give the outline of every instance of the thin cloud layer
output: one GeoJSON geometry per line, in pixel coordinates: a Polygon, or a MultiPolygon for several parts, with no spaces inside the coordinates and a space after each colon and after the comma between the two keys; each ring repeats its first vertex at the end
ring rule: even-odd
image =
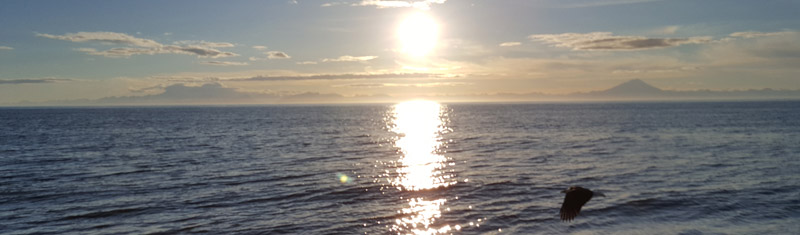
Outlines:
{"type": "Polygon", "coordinates": [[[593,32],[584,34],[576,33],[552,34],[546,34],[530,35],[529,39],[552,45],[556,47],[569,48],[573,50],[604,50],[608,51],[619,50],[640,50],[664,48],[679,46],[685,44],[700,44],[712,42],[711,37],[671,38],[650,38],[638,36],[615,36],[610,32],[593,32]]]}
{"type": "Polygon", "coordinates": [[[355,56],[346,55],[336,58],[327,58],[322,60],[322,62],[356,62],[367,61],[372,60],[378,58],[378,56],[355,56]]]}
{"type": "Polygon", "coordinates": [[[762,37],[779,36],[783,36],[795,34],[796,32],[785,31],[783,32],[761,32],[751,31],[748,31],[744,32],[736,32],[729,35],[729,36],[733,37],[744,38],[753,38],[762,37]]]}
{"type": "Polygon", "coordinates": [[[162,47],[163,45],[153,40],[134,37],[126,34],[113,32],[80,32],[76,33],[70,33],[63,35],[54,35],[37,33],[36,36],[53,39],[75,42],[93,42],[128,45],[133,46],[153,48],[162,47]]]}
{"type": "Polygon", "coordinates": [[[360,83],[339,85],[334,87],[344,87],[367,88],[372,88],[393,87],[407,87],[420,88],[443,87],[449,87],[464,86],[473,85],[473,83],[457,82],[430,82],[428,83],[412,83],[408,84],[396,83],[360,83]]]}
{"type": "Polygon", "coordinates": [[[222,47],[233,47],[233,44],[224,42],[186,41],[180,41],[173,45],[165,45],[150,39],[139,38],[122,33],[108,32],[79,32],[77,33],[69,33],[64,35],[36,34],[37,36],[47,38],[75,42],[96,42],[106,44],[125,45],[134,47],[118,47],[105,50],[99,50],[95,48],[78,48],[74,50],[91,55],[95,55],[113,58],[125,58],[136,55],[175,54],[181,54],[194,55],[203,58],[218,58],[239,56],[235,53],[221,51],[213,48],[222,47]]]}
{"type": "Polygon", "coordinates": [[[207,48],[195,46],[184,46],[186,47],[178,46],[165,46],[164,48],[167,53],[184,54],[196,55],[202,58],[215,58],[234,57],[239,55],[231,52],[225,52],[221,51],[211,48],[207,48]]]}
{"type": "Polygon", "coordinates": [[[67,82],[74,81],[73,79],[69,79],[49,78],[33,78],[29,79],[0,79],[0,84],[37,84],[48,83],[67,82]]]}
{"type": "Polygon", "coordinates": [[[250,64],[245,62],[240,62],[222,61],[204,61],[199,63],[204,64],[218,66],[245,66],[250,64]]]}
{"type": "Polygon", "coordinates": [[[126,58],[135,55],[144,55],[167,54],[180,54],[195,55],[201,58],[215,58],[234,57],[239,55],[231,52],[225,52],[210,48],[195,47],[191,46],[186,47],[176,46],[165,46],[160,48],[133,48],[129,47],[119,48],[113,48],[101,51],[93,48],[76,48],[75,50],[91,55],[95,55],[113,58],[126,58]]]}
{"type": "Polygon", "coordinates": [[[442,77],[445,75],[432,73],[366,73],[362,74],[352,73],[346,74],[328,74],[306,75],[275,76],[258,76],[243,78],[237,78],[223,79],[226,81],[287,81],[291,80],[295,81],[304,80],[349,80],[376,79],[393,79],[416,78],[435,78],[442,77]]]}
{"type": "Polygon", "coordinates": [[[137,88],[129,87],[128,90],[133,93],[141,93],[148,92],[154,90],[161,90],[165,89],[166,86],[162,84],[157,84],[159,85],[145,87],[141,88],[137,88]]]}
{"type": "Polygon", "coordinates": [[[162,81],[190,83],[207,82],[241,82],[264,81],[293,81],[316,80],[358,80],[381,79],[411,79],[434,78],[441,79],[454,77],[450,74],[438,73],[422,73],[394,72],[372,73],[343,73],[321,74],[281,74],[279,70],[276,75],[265,75],[273,72],[263,72],[247,74],[220,74],[207,76],[203,73],[195,74],[189,74],[170,76],[152,76],[147,78],[162,81]]]}
{"type": "Polygon", "coordinates": [[[635,4],[642,3],[660,1],[662,0],[590,0],[568,1],[563,1],[559,0],[558,2],[563,2],[564,6],[562,7],[571,8],[596,7],[616,5],[635,4]]]}
{"type": "Polygon", "coordinates": [[[6,46],[0,46],[0,50],[13,50],[14,48],[6,46]]]}
{"type": "Polygon", "coordinates": [[[414,1],[382,0],[364,0],[360,2],[352,5],[355,6],[374,6],[378,8],[415,8],[425,10],[429,10],[432,4],[442,4],[446,2],[446,0],[432,0],[414,1]]]}
{"type": "MultiPolygon", "coordinates": [[[[721,43],[715,44],[710,50],[720,55],[716,57],[718,61],[732,61],[755,63],[771,62],[773,66],[781,67],[786,66],[797,70],[797,59],[800,59],[800,44],[796,43],[800,40],[800,33],[791,31],[775,32],[768,32],[766,33],[749,31],[751,32],[739,32],[730,34],[731,37],[720,40],[721,43]]],[[[775,67],[771,67],[771,72],[775,72],[775,67]]],[[[797,77],[789,75],[785,77],[797,77]]]]}
{"type": "Polygon", "coordinates": [[[500,44],[499,45],[499,46],[504,47],[508,47],[517,46],[521,45],[521,42],[504,42],[500,44]]]}
{"type": "Polygon", "coordinates": [[[108,50],[100,51],[96,49],[92,48],[77,48],[73,50],[88,54],[113,58],[125,58],[129,57],[133,55],[152,55],[157,54],[161,52],[159,49],[155,48],[112,48],[108,50]]]}
{"type": "Polygon", "coordinates": [[[216,48],[220,48],[235,47],[235,45],[231,43],[225,42],[216,42],[196,41],[187,40],[185,41],[181,41],[175,42],[175,44],[182,45],[186,45],[198,47],[216,48]]]}

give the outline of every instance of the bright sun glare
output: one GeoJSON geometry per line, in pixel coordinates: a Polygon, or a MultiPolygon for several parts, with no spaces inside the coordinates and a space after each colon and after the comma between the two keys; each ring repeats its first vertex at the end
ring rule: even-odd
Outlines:
{"type": "Polygon", "coordinates": [[[432,51],[435,47],[438,36],[438,25],[434,19],[425,13],[417,12],[405,18],[399,26],[397,32],[397,36],[402,46],[402,51],[412,56],[419,57],[424,56],[432,51]]]}

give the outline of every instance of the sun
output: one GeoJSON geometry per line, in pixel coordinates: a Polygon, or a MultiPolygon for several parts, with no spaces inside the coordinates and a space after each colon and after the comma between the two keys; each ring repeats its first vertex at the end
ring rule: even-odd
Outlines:
{"type": "Polygon", "coordinates": [[[439,26],[433,18],[422,12],[417,12],[405,18],[400,24],[397,30],[397,37],[401,45],[402,51],[410,56],[421,57],[427,55],[435,48],[439,31],[439,26]]]}

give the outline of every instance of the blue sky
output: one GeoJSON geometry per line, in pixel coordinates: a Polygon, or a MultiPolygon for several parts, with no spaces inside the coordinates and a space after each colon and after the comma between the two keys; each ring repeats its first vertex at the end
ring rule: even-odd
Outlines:
{"type": "Polygon", "coordinates": [[[212,83],[244,92],[291,94],[308,92],[333,93],[347,96],[386,95],[402,98],[421,96],[543,92],[562,93],[601,90],[637,77],[661,88],[681,90],[710,89],[800,89],[800,33],[800,1],[674,0],[550,0],[528,1],[484,0],[373,1],[369,0],[331,1],[66,1],[2,1],[0,16],[0,103],[78,99],[156,94],[172,84],[199,86],[212,83]],[[397,29],[413,15],[424,15],[430,22],[410,28],[419,30],[435,24],[434,47],[422,56],[412,55],[403,49],[410,37],[427,37],[416,32],[400,37],[397,29]]]}

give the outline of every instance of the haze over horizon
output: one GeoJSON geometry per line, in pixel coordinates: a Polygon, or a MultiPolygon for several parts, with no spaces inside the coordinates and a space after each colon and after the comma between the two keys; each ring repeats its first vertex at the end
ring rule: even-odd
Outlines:
{"type": "Polygon", "coordinates": [[[418,97],[460,97],[491,100],[485,94],[569,94],[602,91],[634,79],[640,79],[662,90],[681,91],[713,90],[718,91],[774,89],[779,90],[800,90],[800,31],[800,1],[752,1],[616,0],[466,1],[449,0],[401,1],[243,1],[229,2],[207,1],[79,1],[40,2],[39,1],[3,1],[0,15],[0,92],[0,105],[34,102],[82,100],[108,100],[114,97],[155,97],[190,100],[238,99],[243,94],[255,94],[276,100],[305,99],[309,101],[343,97],[350,102],[366,102],[376,98],[408,99],[418,97]]]}

